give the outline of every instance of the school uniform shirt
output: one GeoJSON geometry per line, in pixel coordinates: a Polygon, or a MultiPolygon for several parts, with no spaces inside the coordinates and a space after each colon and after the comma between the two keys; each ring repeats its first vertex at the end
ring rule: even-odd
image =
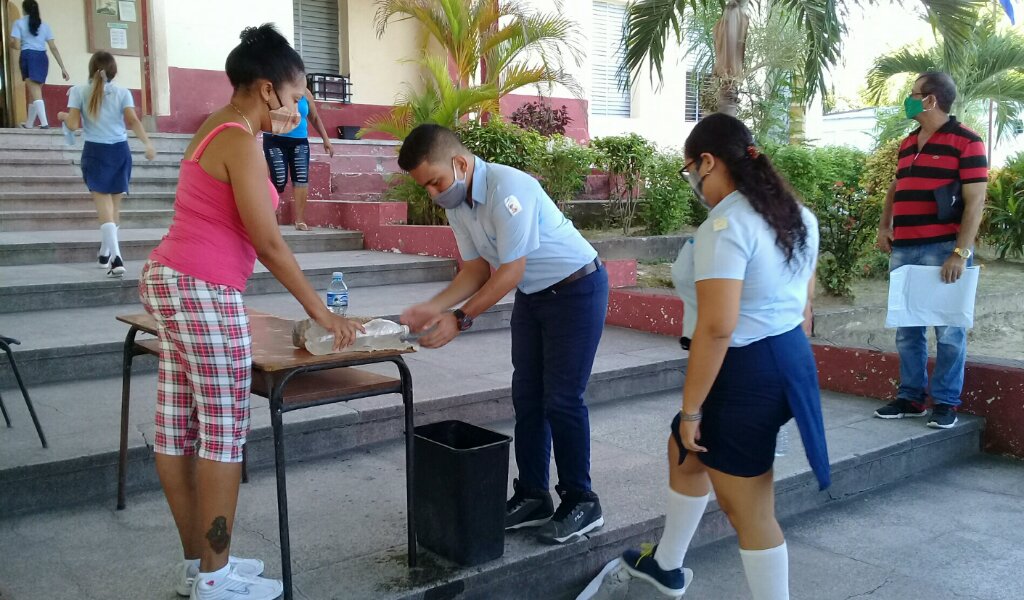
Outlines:
{"type": "Polygon", "coordinates": [[[454,233],[462,259],[467,261],[482,257],[494,268],[526,257],[525,273],[517,288],[527,294],[538,292],[559,282],[596,258],[598,253],[582,236],[548,196],[536,179],[526,173],[504,165],[488,163],[474,156],[473,184],[469,194],[473,205],[463,204],[445,212],[454,233]]]}
{"type": "Polygon", "coordinates": [[[15,21],[12,30],[11,36],[16,39],[20,39],[21,50],[43,51],[47,51],[47,42],[54,39],[50,26],[44,22],[41,23],[37,31],[36,35],[32,35],[29,23],[29,17],[25,16],[15,21]]]}
{"type": "Polygon", "coordinates": [[[813,273],[819,246],[818,220],[805,206],[800,209],[807,231],[807,245],[803,250],[797,249],[792,263],[787,264],[785,256],[776,243],[776,234],[741,192],[734,191],[713,207],[692,240],[684,244],[672,269],[673,284],[684,303],[684,337],[692,338],[698,315],[696,282],[711,279],[734,279],[743,281],[739,316],[729,347],[743,347],[763,339],[788,332],[802,323],[808,298],[808,283],[813,273]]]}
{"type": "Polygon", "coordinates": [[[88,106],[92,91],[92,85],[81,85],[72,87],[69,93],[68,107],[79,109],[82,115],[84,135],[84,141],[105,144],[112,144],[127,141],[127,134],[124,117],[124,109],[134,107],[134,102],[130,91],[113,83],[107,82],[104,87],[104,95],[98,115],[94,118],[88,112],[88,106]]]}

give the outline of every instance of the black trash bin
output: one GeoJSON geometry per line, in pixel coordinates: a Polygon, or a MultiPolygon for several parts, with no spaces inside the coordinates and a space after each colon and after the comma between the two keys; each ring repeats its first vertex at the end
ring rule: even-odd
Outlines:
{"type": "Polygon", "coordinates": [[[451,420],[415,427],[415,512],[417,539],[422,546],[461,565],[471,566],[501,557],[504,550],[504,525],[509,455],[510,437],[460,421],[451,420]]]}

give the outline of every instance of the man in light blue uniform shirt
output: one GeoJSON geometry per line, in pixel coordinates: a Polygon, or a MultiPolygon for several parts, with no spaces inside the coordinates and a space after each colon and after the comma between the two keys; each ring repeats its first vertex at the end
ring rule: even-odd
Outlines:
{"type": "Polygon", "coordinates": [[[506,529],[539,527],[538,538],[548,543],[563,543],[604,525],[599,499],[591,489],[589,414],[583,398],[604,324],[608,299],[608,277],[594,249],[567,220],[533,177],[509,166],[488,163],[471,154],[452,131],[438,125],[422,125],[413,130],[404,142],[397,162],[446,212],[463,260],[463,267],[449,286],[430,301],[408,308],[401,319],[415,331],[427,331],[419,341],[426,348],[442,347],[472,326],[473,320],[517,287],[511,323],[513,375],[512,391],[515,414],[516,461],[519,473],[512,498],[507,501],[506,529]],[[555,511],[549,491],[549,463],[553,446],[561,505],[555,511]]]}

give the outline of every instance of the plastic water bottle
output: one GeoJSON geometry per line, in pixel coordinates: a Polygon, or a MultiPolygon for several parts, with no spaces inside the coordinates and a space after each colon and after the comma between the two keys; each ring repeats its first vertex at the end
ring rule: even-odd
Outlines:
{"type": "Polygon", "coordinates": [[[344,316],[347,314],[349,303],[349,292],[347,286],[344,281],[342,272],[334,272],[332,276],[332,280],[327,292],[327,305],[332,313],[344,316]]]}
{"type": "MultiPolygon", "coordinates": [[[[355,342],[341,351],[348,352],[361,352],[391,349],[401,349],[409,346],[411,340],[417,337],[410,333],[409,327],[385,319],[374,319],[364,324],[365,333],[357,332],[355,342]]],[[[305,341],[304,346],[311,354],[318,355],[334,353],[334,337],[332,333],[313,321],[304,332],[305,341]]]]}
{"type": "Polygon", "coordinates": [[[787,427],[783,426],[778,432],[777,437],[775,453],[775,457],[783,457],[789,452],[789,440],[787,427]]]}

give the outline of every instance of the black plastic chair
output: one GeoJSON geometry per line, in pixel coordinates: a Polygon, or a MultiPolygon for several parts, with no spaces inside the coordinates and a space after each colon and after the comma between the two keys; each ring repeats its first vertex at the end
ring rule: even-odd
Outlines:
{"type": "MultiPolygon", "coordinates": [[[[17,340],[9,337],[0,336],[0,348],[6,353],[10,363],[12,371],[21,390],[43,448],[49,448],[37,416],[29,396],[27,389],[17,368],[14,356],[10,347],[11,344],[18,345],[21,343],[17,340]]],[[[2,397],[0,397],[0,410],[8,428],[11,428],[11,422],[3,402],[2,397]]]]}

